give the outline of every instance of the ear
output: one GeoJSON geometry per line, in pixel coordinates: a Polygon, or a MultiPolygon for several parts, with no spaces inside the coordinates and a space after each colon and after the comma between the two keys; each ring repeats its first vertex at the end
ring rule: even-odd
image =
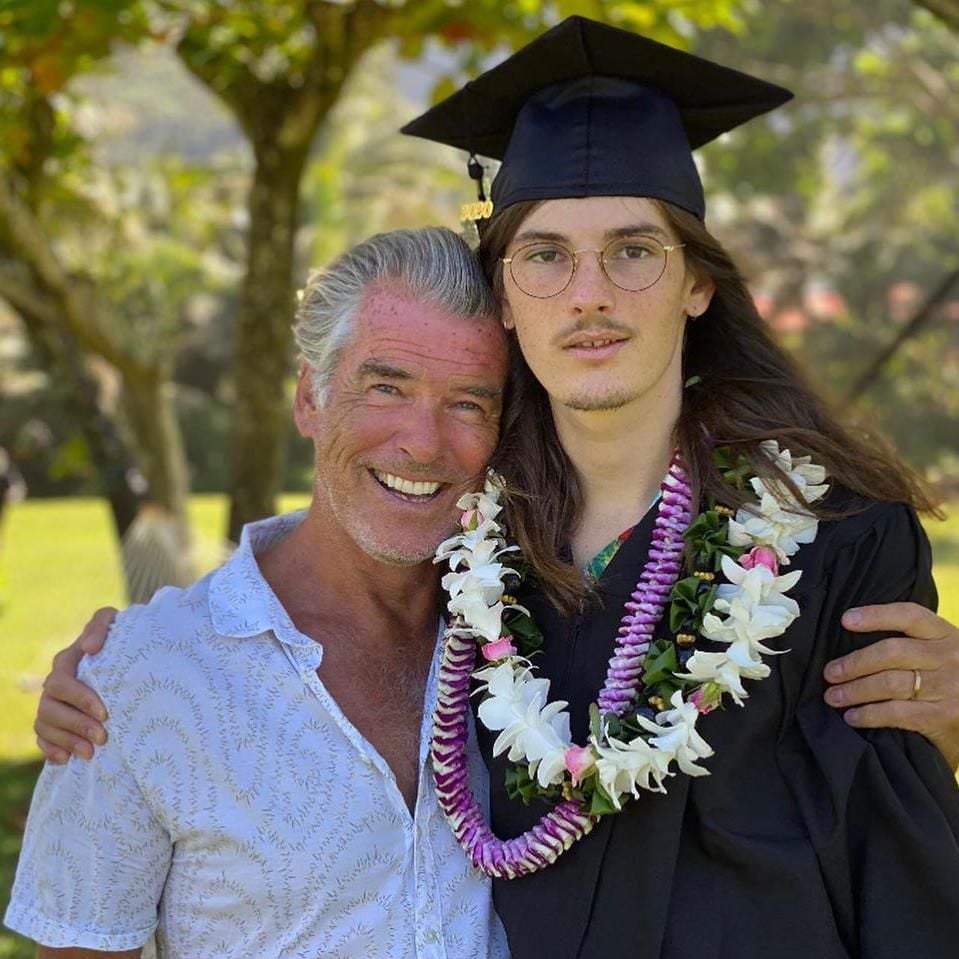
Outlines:
{"type": "Polygon", "coordinates": [[[511,308],[505,293],[502,298],[500,319],[504,329],[511,331],[515,329],[511,308]]]}
{"type": "Polygon", "coordinates": [[[305,363],[300,366],[294,400],[294,420],[301,436],[308,438],[313,436],[319,409],[314,391],[314,371],[312,367],[305,363]]]}
{"type": "Polygon", "coordinates": [[[696,277],[693,281],[686,298],[685,309],[686,314],[693,319],[702,315],[708,308],[715,291],[715,284],[710,277],[696,277]]]}

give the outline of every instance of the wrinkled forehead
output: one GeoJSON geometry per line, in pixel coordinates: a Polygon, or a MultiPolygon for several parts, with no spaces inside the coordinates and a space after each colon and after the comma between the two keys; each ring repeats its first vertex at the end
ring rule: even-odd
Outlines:
{"type": "Polygon", "coordinates": [[[488,381],[500,388],[505,382],[507,366],[507,340],[497,316],[465,316],[405,292],[387,289],[372,291],[364,298],[356,318],[356,333],[348,353],[354,366],[374,360],[409,366],[410,371],[424,376],[443,377],[470,377],[488,381]]]}

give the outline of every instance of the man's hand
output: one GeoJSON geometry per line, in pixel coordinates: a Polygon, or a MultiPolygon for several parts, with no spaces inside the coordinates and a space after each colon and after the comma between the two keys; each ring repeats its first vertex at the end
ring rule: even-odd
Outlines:
{"type": "Polygon", "coordinates": [[[96,693],[76,679],[78,666],[83,656],[95,654],[101,650],[117,610],[112,608],[102,608],[95,613],[80,635],[72,644],[55,655],[51,672],[45,679],[34,727],[39,747],[48,761],[55,764],[66,763],[72,754],[85,759],[93,758],[94,746],[106,743],[107,733],[102,724],[107,718],[106,708],[96,693]]]}
{"type": "Polygon", "coordinates": [[[861,607],[847,611],[842,618],[843,627],[853,632],[893,631],[904,634],[879,641],[827,664],[824,673],[826,681],[834,685],[825,692],[826,703],[846,709],[844,718],[850,725],[861,728],[894,727],[916,731],[926,736],[943,752],[952,769],[959,767],[959,629],[923,607],[909,602],[861,607]]]}

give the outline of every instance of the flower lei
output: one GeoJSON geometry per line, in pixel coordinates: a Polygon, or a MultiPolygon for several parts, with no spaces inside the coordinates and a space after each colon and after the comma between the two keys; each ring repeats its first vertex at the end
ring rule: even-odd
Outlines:
{"type": "Polygon", "coordinates": [[[664,480],[648,560],[626,609],[598,703],[590,707],[590,735],[586,746],[572,743],[566,701],[548,702],[550,680],[536,677],[530,658],[539,638],[527,611],[506,594],[506,584],[522,578],[499,522],[501,482],[491,473],[483,491],[460,498],[462,532],[441,543],[434,560],[450,564],[441,584],[450,596],[430,754],[438,800],[452,830],[474,864],[492,877],[513,878],[544,868],[591,830],[601,815],[618,812],[630,797],[639,798],[639,789],[663,792],[673,763],[688,776],[709,774],[698,762],[714,753],[695,727],[699,717],[720,705],[726,693],[741,707],[748,696],[742,680],[764,680],[771,672],[761,656],[780,654],[763,643],[782,634],[800,613],[795,600],[785,595],[800,580],[800,570],[780,576],[779,567],[816,536],[818,520],[804,507],[826,493],[825,470],[767,440],[760,447],[803,497],[800,503],[785,485],[750,476],[748,461],[718,449],[717,462],[728,481],[745,490],[747,481],[757,500],[735,512],[715,504],[692,521],[691,488],[677,453],[664,480]],[[556,801],[552,809],[522,836],[502,841],[493,834],[469,786],[466,758],[470,688],[474,679],[485,696],[478,709],[479,721],[498,734],[493,747],[494,757],[505,753],[513,765],[506,780],[510,796],[528,801],[536,795],[556,801]],[[651,639],[667,606],[675,641],[651,639]],[[682,580],[684,541],[692,548],[695,570],[682,580]],[[698,633],[721,648],[717,652],[694,648],[698,633]],[[487,665],[475,669],[477,646],[487,665]],[[720,572],[728,582],[714,582],[720,572]]]}

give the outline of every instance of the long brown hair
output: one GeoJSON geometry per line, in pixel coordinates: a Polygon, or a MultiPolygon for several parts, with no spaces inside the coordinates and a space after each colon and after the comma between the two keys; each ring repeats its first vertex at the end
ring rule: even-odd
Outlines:
{"type": "MultiPolygon", "coordinates": [[[[734,509],[746,499],[729,485],[712,459],[715,446],[726,446],[746,456],[755,474],[775,483],[782,479],[758,445],[773,438],[796,455],[809,455],[826,469],[830,482],[875,500],[910,504],[919,511],[937,513],[937,505],[919,476],[904,464],[884,441],[857,428],[843,426],[806,379],[792,358],[773,340],[735,263],[695,216],[664,201],[654,201],[684,246],[688,269],[698,276],[711,278],[716,288],[707,312],[687,324],[683,377],[696,383],[685,390],[675,436],[697,498],[713,498],[734,509]]],[[[511,535],[519,544],[551,602],[568,614],[576,611],[588,591],[581,572],[563,558],[563,551],[582,514],[583,496],[576,469],[560,444],[546,391],[533,376],[511,336],[512,382],[501,442],[493,465],[506,477],[511,535]]],[[[485,271],[500,298],[504,291],[501,258],[522,223],[543,201],[520,202],[493,216],[482,233],[479,254],[485,271]]],[[[812,504],[820,518],[836,518],[838,514],[812,504]]]]}

